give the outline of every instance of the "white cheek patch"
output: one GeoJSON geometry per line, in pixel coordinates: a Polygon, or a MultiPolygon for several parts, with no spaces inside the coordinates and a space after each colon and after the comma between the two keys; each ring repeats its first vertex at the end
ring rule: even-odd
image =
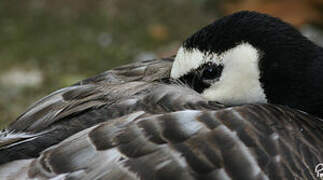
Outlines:
{"type": "Polygon", "coordinates": [[[248,43],[243,43],[227,51],[220,56],[224,67],[221,75],[219,81],[214,84],[203,92],[202,95],[208,99],[213,100],[229,105],[238,105],[248,103],[266,103],[267,101],[265,94],[260,82],[260,71],[258,66],[259,58],[259,54],[256,48],[248,43]]]}
{"type": "Polygon", "coordinates": [[[178,51],[174,62],[172,67],[171,74],[171,78],[177,79],[186,74],[190,72],[191,70],[196,69],[207,62],[212,61],[216,63],[217,57],[217,55],[209,55],[207,56],[203,53],[197,49],[187,50],[182,47],[180,47],[178,51]]]}

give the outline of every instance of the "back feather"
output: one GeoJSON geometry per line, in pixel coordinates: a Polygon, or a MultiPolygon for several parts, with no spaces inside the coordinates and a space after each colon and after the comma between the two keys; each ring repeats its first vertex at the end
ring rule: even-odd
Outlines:
{"type": "Polygon", "coordinates": [[[323,134],[323,121],[305,113],[281,106],[265,104],[249,105],[227,108],[215,102],[207,100],[191,89],[175,82],[169,84],[169,74],[173,59],[147,61],[120,67],[100,74],[53,93],[34,104],[4,131],[0,135],[0,179],[128,179],[132,180],[171,179],[249,179],[315,179],[314,167],[323,160],[323,142],[320,138],[323,134]]]}

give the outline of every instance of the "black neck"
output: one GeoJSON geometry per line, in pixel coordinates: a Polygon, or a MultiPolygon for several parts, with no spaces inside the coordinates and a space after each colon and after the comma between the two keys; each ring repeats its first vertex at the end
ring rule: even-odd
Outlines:
{"type": "Polygon", "coordinates": [[[320,117],[323,117],[323,48],[317,46],[313,44],[307,44],[307,48],[298,52],[294,52],[295,57],[287,57],[295,59],[287,59],[284,61],[278,62],[269,66],[263,66],[263,72],[270,71],[272,72],[268,73],[263,74],[270,74],[270,78],[265,76],[261,79],[264,85],[265,94],[271,98],[270,103],[287,105],[320,117]]]}

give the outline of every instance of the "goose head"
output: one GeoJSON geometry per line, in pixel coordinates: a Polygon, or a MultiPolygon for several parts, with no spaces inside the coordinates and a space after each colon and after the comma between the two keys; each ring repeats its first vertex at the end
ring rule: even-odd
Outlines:
{"type": "Polygon", "coordinates": [[[222,18],[196,32],[186,40],[182,44],[178,51],[173,64],[171,72],[171,78],[180,80],[198,92],[207,99],[220,102],[226,105],[238,105],[252,103],[269,103],[285,105],[318,115],[322,115],[321,111],[323,103],[323,60],[323,53],[322,49],[303,36],[297,29],[275,17],[255,12],[243,11],[222,18]]]}

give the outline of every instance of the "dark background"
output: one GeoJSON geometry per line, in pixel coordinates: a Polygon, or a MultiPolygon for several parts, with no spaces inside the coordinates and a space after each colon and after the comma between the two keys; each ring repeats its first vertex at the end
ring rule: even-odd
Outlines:
{"type": "Polygon", "coordinates": [[[222,16],[240,10],[255,10],[277,16],[291,23],[320,44],[323,43],[321,29],[323,22],[323,0],[203,0],[143,0],[137,1],[129,0],[26,0],[0,0],[0,127],[3,127],[13,120],[27,108],[31,103],[55,90],[72,84],[77,81],[125,63],[159,57],[166,57],[175,54],[182,41],[191,34],[202,27],[222,16]]]}

